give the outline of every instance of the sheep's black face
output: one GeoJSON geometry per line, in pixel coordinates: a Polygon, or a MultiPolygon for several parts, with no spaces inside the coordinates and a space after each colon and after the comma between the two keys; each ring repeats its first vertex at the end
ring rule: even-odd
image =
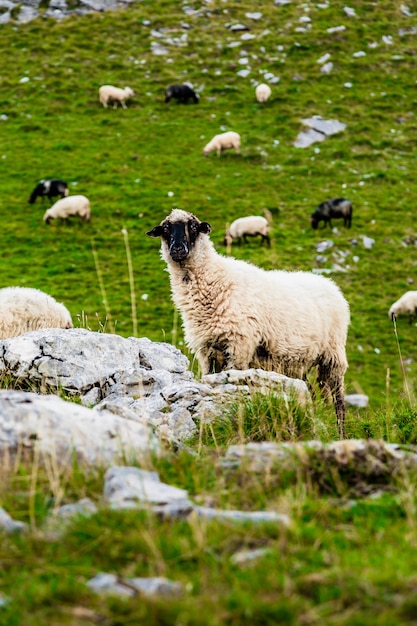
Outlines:
{"type": "Polygon", "coordinates": [[[146,234],[152,237],[161,237],[167,245],[169,253],[173,261],[178,262],[184,261],[188,256],[196,241],[200,233],[208,234],[211,230],[210,225],[206,222],[200,222],[195,219],[191,219],[186,222],[171,222],[168,218],[160,225],[151,230],[146,234]]]}

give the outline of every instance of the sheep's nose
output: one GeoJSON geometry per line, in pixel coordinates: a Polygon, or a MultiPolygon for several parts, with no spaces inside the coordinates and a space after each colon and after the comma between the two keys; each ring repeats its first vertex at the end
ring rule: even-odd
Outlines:
{"type": "Polygon", "coordinates": [[[178,261],[183,260],[188,256],[188,251],[189,253],[188,246],[184,243],[176,243],[172,244],[169,251],[171,257],[174,261],[178,261]]]}

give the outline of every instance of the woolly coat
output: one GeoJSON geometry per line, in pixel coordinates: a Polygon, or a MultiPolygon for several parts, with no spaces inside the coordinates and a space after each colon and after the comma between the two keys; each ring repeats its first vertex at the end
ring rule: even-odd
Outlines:
{"type": "Polygon", "coordinates": [[[248,216],[246,217],[238,218],[232,222],[226,234],[231,236],[234,239],[239,239],[247,235],[255,236],[259,234],[268,237],[269,229],[269,224],[266,218],[259,216],[248,216]]]}
{"type": "Polygon", "coordinates": [[[417,291],[406,291],[390,308],[388,314],[391,320],[393,319],[393,316],[397,316],[401,314],[408,314],[411,322],[414,316],[417,315],[417,291]]]}
{"type": "Polygon", "coordinates": [[[0,339],[11,338],[35,330],[43,328],[72,328],[73,324],[70,313],[63,304],[59,303],[51,296],[37,289],[16,286],[0,289],[0,339]]]}
{"type": "MultiPolygon", "coordinates": [[[[167,262],[174,303],[181,312],[186,342],[189,348],[198,358],[203,374],[209,373],[213,356],[220,361],[221,369],[243,369],[263,365],[288,375],[303,376],[308,369],[317,364],[327,371],[331,379],[343,377],[347,367],[345,347],[349,322],[349,306],[338,286],[329,278],[306,272],[266,271],[249,263],[220,255],[216,251],[207,234],[200,234],[188,258],[179,264],[172,260],[166,243],[162,239],[161,256],[167,262]]],[[[188,218],[189,213],[175,209],[169,219],[188,218]]]]}
{"type": "Polygon", "coordinates": [[[255,92],[257,101],[260,103],[264,103],[268,100],[272,93],[271,89],[269,85],[262,83],[264,84],[259,84],[256,88],[255,92]]]}
{"type": "Polygon", "coordinates": [[[234,148],[239,154],[241,145],[241,139],[239,134],[233,131],[227,131],[227,132],[220,134],[214,136],[206,145],[203,150],[204,155],[207,155],[212,152],[216,150],[218,157],[224,149],[234,148]]]}
{"type": "Polygon", "coordinates": [[[109,101],[113,101],[113,108],[117,108],[119,102],[125,110],[127,107],[125,100],[135,95],[133,91],[130,87],[125,87],[124,89],[116,87],[112,85],[104,85],[99,88],[99,99],[101,103],[106,109],[109,101]]]}
{"type": "Polygon", "coordinates": [[[82,195],[74,195],[72,196],[68,196],[57,201],[44,214],[43,220],[47,223],[52,219],[60,218],[65,219],[71,216],[78,215],[86,221],[89,221],[91,217],[91,209],[89,199],[82,195]]]}

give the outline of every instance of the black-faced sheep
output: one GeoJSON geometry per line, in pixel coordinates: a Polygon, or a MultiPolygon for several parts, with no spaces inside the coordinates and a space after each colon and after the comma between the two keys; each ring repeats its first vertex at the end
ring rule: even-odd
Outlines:
{"type": "Polygon", "coordinates": [[[206,145],[203,150],[203,154],[206,156],[213,151],[217,151],[217,156],[221,155],[222,151],[233,148],[236,150],[236,153],[240,153],[241,141],[240,135],[233,131],[227,131],[227,132],[220,134],[214,136],[206,145]]]}
{"type": "Polygon", "coordinates": [[[247,216],[234,220],[226,231],[224,242],[225,245],[231,245],[234,240],[240,245],[243,238],[244,243],[247,243],[247,238],[248,236],[252,237],[259,236],[261,237],[261,245],[265,240],[269,247],[270,243],[269,230],[269,222],[265,217],[259,216],[247,216]]]}
{"type": "Polygon", "coordinates": [[[165,95],[165,102],[168,103],[172,99],[174,99],[181,103],[187,104],[190,99],[194,103],[199,103],[199,96],[192,87],[186,84],[175,84],[166,88],[165,95]]]}
{"type": "Polygon", "coordinates": [[[129,87],[125,87],[124,89],[112,86],[113,85],[104,85],[99,88],[99,99],[103,107],[107,108],[109,102],[113,102],[113,108],[117,109],[119,102],[123,108],[127,110],[126,100],[131,97],[135,96],[133,90],[129,87]]]}
{"type": "Polygon", "coordinates": [[[313,213],[311,217],[311,225],[313,229],[317,229],[320,221],[324,221],[324,228],[328,223],[331,228],[332,226],[332,218],[343,218],[344,222],[344,226],[351,227],[353,207],[350,201],[343,198],[336,198],[331,200],[321,203],[313,213]]]}
{"type": "Polygon", "coordinates": [[[69,312],[63,304],[57,302],[53,297],[38,289],[14,286],[0,289],[0,339],[11,338],[25,333],[43,328],[59,328],[68,329],[73,327],[71,316],[69,312]]]}
{"type": "Polygon", "coordinates": [[[64,181],[59,179],[42,179],[36,186],[32,192],[29,198],[28,202],[31,204],[36,203],[35,202],[38,197],[42,198],[42,200],[47,196],[52,203],[52,198],[59,196],[62,198],[67,196],[69,192],[68,188],[68,184],[64,181]]]}
{"type": "Polygon", "coordinates": [[[390,308],[388,314],[389,318],[393,321],[400,315],[408,315],[410,324],[412,323],[415,316],[417,316],[417,291],[406,291],[390,308]]]}
{"type": "Polygon", "coordinates": [[[191,213],[174,208],[169,216],[146,234],[152,237],[161,237],[161,256],[167,262],[173,300],[182,315],[186,343],[198,359],[203,374],[230,369],[244,369],[255,367],[277,371],[287,375],[305,378],[311,368],[316,367],[318,383],[328,397],[331,393],[335,407],[340,436],[344,436],[345,403],[344,398],[344,376],[347,366],[345,347],[349,322],[349,306],[337,285],[329,278],[307,272],[266,271],[249,263],[217,254],[208,235],[212,229],[207,222],[202,222],[191,213]]]}
{"type": "Polygon", "coordinates": [[[258,85],[257,86],[255,90],[256,100],[257,98],[258,103],[265,103],[270,98],[272,91],[269,85],[263,83],[258,85]]]}
{"type": "Polygon", "coordinates": [[[49,224],[52,219],[66,219],[71,216],[79,216],[85,220],[86,222],[90,220],[91,216],[91,208],[88,198],[82,195],[75,195],[71,196],[68,196],[59,200],[46,211],[43,218],[46,224],[49,224]]]}

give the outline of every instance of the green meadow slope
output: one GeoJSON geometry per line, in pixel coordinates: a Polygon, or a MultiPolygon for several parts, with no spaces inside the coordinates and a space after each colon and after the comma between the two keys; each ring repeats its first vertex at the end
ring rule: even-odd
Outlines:
{"type": "MultiPolygon", "coordinates": [[[[246,16],[255,10],[250,2],[210,2],[193,4],[194,12],[175,2],[139,2],[122,11],[70,18],[59,22],[40,18],[26,25],[2,25],[0,32],[2,55],[0,70],[0,216],[2,225],[1,286],[16,284],[41,288],[68,305],[76,324],[131,335],[134,329],[126,249],[127,242],[133,259],[138,335],[158,340],[182,342],[171,302],[168,279],[155,242],[144,235],[175,206],[190,210],[213,225],[213,238],[220,252],[225,225],[236,217],[270,210],[274,218],[272,249],[261,249],[255,241],[232,252],[263,267],[308,270],[342,264],[345,270],[331,273],[351,304],[352,317],[348,345],[347,391],[367,393],[373,410],[385,405],[388,379],[390,402],[402,400],[403,380],[396,338],[386,312],[393,301],[415,284],[416,120],[416,88],[415,65],[417,18],[405,15],[399,3],[385,0],[376,2],[350,2],[357,16],[347,16],[342,2],[274,4],[266,1],[257,4],[261,19],[246,16]],[[92,202],[92,223],[43,224],[44,204],[28,205],[27,198],[38,179],[58,176],[70,182],[70,192],[86,194],[92,202]],[[339,196],[350,198],[355,210],[350,231],[337,220],[337,232],[310,229],[309,215],[322,200],[339,196]],[[346,123],[345,131],[303,150],[292,146],[305,118],[316,115],[346,123]],[[202,156],[202,147],[215,133],[233,129],[242,135],[242,154],[225,153],[221,158],[202,156]],[[137,94],[125,110],[103,109],[97,99],[100,84],[130,85],[137,94]],[[200,105],[164,104],[165,86],[189,80],[201,94],[200,105]],[[254,85],[266,76],[279,78],[265,107],[255,103],[254,85]],[[328,75],[320,71],[319,59],[327,52],[334,67],[328,75]],[[319,255],[316,244],[330,238],[335,246],[319,255]],[[167,55],[154,54],[153,41],[166,47],[167,55]],[[231,32],[231,24],[247,24],[249,31],[231,32]],[[364,235],[376,241],[370,250],[363,245],[364,235]],[[329,29],[341,26],[346,30],[329,33],[329,29]]],[[[399,338],[411,393],[416,370],[415,326],[402,319],[399,323],[399,338]]]]}

